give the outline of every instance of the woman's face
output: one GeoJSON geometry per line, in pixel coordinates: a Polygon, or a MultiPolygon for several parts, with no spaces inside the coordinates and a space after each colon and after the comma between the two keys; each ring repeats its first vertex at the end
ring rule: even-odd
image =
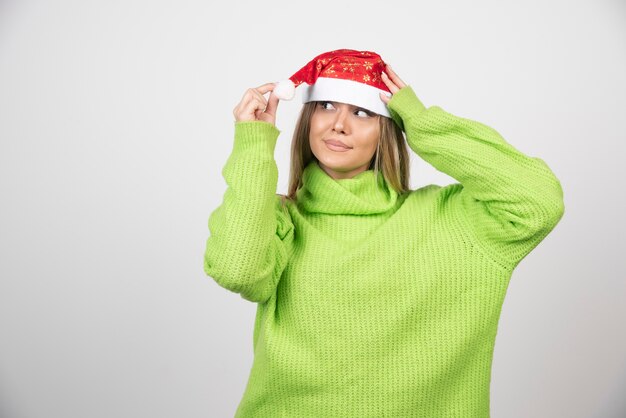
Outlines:
{"type": "Polygon", "coordinates": [[[359,107],[343,103],[331,101],[319,101],[316,106],[310,122],[310,135],[309,139],[311,150],[319,162],[320,167],[334,179],[351,178],[367,169],[372,158],[375,154],[380,136],[379,115],[359,107]],[[347,147],[336,146],[332,144],[332,140],[344,143],[347,147]]]}

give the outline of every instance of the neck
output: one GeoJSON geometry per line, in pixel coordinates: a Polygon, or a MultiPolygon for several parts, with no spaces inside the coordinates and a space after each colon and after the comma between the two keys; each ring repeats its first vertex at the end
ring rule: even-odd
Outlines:
{"type": "Polygon", "coordinates": [[[304,185],[297,191],[297,200],[304,211],[311,213],[317,213],[351,215],[371,215],[392,213],[400,202],[395,191],[387,185],[381,173],[376,174],[373,170],[363,170],[353,177],[335,179],[324,171],[317,161],[312,160],[304,170],[302,180],[304,185]]]}
{"type": "Polygon", "coordinates": [[[350,170],[344,171],[333,169],[327,166],[320,162],[317,163],[320,167],[327,175],[336,180],[341,179],[349,179],[367,170],[369,166],[369,163],[360,167],[355,168],[350,170]]]}

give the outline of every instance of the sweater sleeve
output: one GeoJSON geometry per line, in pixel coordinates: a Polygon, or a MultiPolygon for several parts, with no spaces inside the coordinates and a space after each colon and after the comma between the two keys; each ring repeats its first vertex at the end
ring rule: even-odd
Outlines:
{"type": "Polygon", "coordinates": [[[276,194],[278,170],[274,157],[275,146],[280,131],[272,124],[262,121],[235,121],[235,135],[232,152],[222,171],[227,187],[221,205],[212,212],[208,221],[209,234],[204,255],[204,271],[222,287],[240,294],[242,298],[255,302],[265,302],[272,294],[292,252],[294,229],[289,213],[281,201],[281,196],[276,194]]]}
{"type": "Polygon", "coordinates": [[[459,192],[450,197],[450,207],[475,246],[499,265],[511,270],[544,239],[560,220],[564,213],[563,191],[560,182],[544,161],[536,157],[527,156],[509,144],[493,129],[481,123],[453,115],[437,106],[426,108],[417,97],[410,86],[406,86],[394,94],[387,105],[393,119],[405,131],[408,144],[412,150],[438,170],[458,180],[460,184],[451,185],[451,190],[459,192]]]}

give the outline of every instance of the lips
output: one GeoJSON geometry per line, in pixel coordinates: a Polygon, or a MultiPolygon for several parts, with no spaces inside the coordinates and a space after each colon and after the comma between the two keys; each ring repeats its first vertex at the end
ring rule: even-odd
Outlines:
{"type": "Polygon", "coordinates": [[[350,149],[352,147],[349,147],[344,143],[340,141],[336,140],[329,139],[324,141],[330,145],[334,145],[334,146],[346,148],[346,149],[350,149]]]}

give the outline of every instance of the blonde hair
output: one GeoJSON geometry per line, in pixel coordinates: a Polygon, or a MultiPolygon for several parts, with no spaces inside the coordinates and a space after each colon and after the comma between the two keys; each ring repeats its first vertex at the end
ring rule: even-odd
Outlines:
{"type": "MultiPolygon", "coordinates": [[[[380,136],[376,152],[370,162],[368,169],[372,169],[380,180],[379,173],[386,180],[387,184],[399,194],[409,192],[410,164],[408,146],[402,130],[391,118],[380,116],[380,136]]],[[[313,101],[304,104],[302,108],[295,127],[291,147],[291,159],[288,192],[286,198],[294,202],[296,201],[296,192],[302,185],[302,174],[306,166],[312,161],[317,159],[311,151],[309,139],[311,118],[318,102],[313,101]]]]}

